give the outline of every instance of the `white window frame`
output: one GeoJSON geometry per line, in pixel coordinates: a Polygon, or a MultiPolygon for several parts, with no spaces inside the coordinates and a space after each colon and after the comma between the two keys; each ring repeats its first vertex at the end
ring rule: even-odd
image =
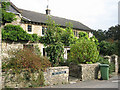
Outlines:
{"type": "Polygon", "coordinates": [[[32,29],[33,26],[29,24],[27,26],[27,31],[29,34],[33,34],[33,27],[32,29]],[[31,26],[31,32],[28,31],[28,26],[31,26]]]}

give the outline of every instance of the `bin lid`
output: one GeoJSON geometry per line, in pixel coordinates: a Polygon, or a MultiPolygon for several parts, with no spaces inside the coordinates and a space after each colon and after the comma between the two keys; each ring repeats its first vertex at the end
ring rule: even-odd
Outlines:
{"type": "Polygon", "coordinates": [[[100,66],[105,67],[109,67],[109,65],[107,64],[100,64],[100,66]]]}

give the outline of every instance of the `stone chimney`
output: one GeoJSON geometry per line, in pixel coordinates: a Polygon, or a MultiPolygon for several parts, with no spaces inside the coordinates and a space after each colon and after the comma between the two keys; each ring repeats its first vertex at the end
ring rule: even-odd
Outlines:
{"type": "Polygon", "coordinates": [[[50,15],[51,10],[49,8],[49,0],[47,0],[48,5],[47,3],[46,15],[50,15]]]}
{"type": "Polygon", "coordinates": [[[49,15],[50,15],[50,12],[51,10],[47,8],[46,10],[46,14],[49,15]]]}

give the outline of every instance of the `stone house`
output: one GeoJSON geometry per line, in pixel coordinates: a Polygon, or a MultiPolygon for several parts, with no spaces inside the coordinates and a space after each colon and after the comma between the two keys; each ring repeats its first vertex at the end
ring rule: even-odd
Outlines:
{"type": "MultiPolygon", "coordinates": [[[[52,17],[50,18],[56,22],[56,24],[60,24],[62,28],[65,28],[66,26],[66,22],[69,22],[73,24],[73,31],[75,36],[78,37],[78,33],[82,31],[85,32],[86,32],[90,35],[88,36],[91,37],[94,35],[90,32],[92,31],[90,28],[83,24],[77,21],[67,19],[63,18],[50,15],[50,9],[47,8],[46,10],[46,14],[44,14],[32,11],[20,9],[15,6],[11,1],[10,4],[10,5],[8,10],[6,11],[16,14],[16,16],[17,20],[12,22],[13,25],[20,25],[27,33],[32,34],[37,34],[39,36],[44,36],[45,31],[47,27],[46,24],[48,14],[49,15],[52,17]]],[[[14,48],[14,46],[23,48],[24,46],[23,44],[13,43],[9,45],[5,43],[3,43],[2,47],[5,48],[10,48],[8,47],[13,46],[14,48]]],[[[35,45],[37,44],[39,47],[42,55],[45,55],[44,45],[42,43],[33,43],[31,44],[35,45]]],[[[69,49],[69,47],[65,47],[64,53],[65,52],[64,58],[67,59],[67,52],[69,49]]]]}

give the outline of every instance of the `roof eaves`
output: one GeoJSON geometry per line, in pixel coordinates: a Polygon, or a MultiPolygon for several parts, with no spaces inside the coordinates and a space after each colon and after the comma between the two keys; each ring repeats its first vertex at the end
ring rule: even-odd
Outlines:
{"type": "Polygon", "coordinates": [[[9,1],[10,5],[20,13],[22,12],[10,1],[10,3],[9,1]]]}

